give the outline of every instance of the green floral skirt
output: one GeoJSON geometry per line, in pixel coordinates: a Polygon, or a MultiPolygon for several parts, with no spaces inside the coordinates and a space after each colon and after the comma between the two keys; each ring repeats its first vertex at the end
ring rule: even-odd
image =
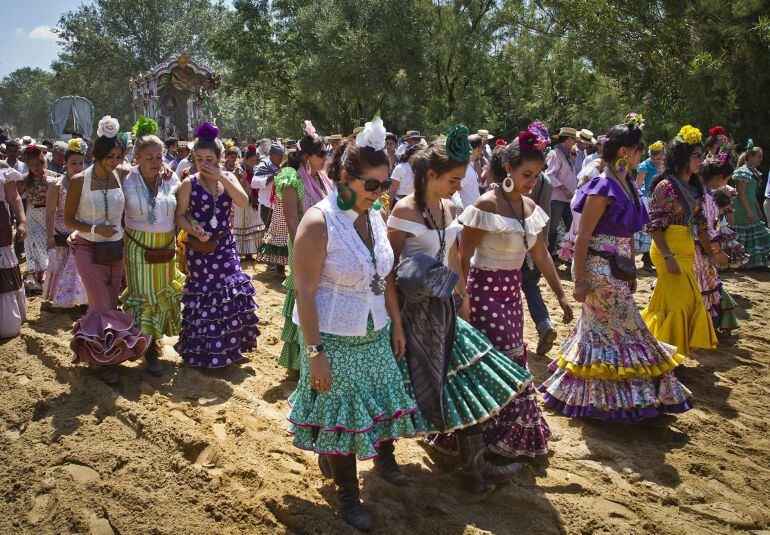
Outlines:
{"type": "MultiPolygon", "coordinates": [[[[439,429],[433,424],[422,417],[418,410],[412,413],[413,422],[419,434],[450,432],[468,427],[474,424],[481,423],[499,413],[501,409],[517,397],[533,379],[529,371],[521,367],[494,348],[487,338],[458,316],[454,343],[446,383],[443,390],[445,429],[439,429]]],[[[412,395],[411,383],[409,377],[407,357],[398,362],[408,394],[412,395]]]]}
{"type": "Polygon", "coordinates": [[[380,442],[398,438],[415,436],[416,432],[410,416],[416,409],[415,401],[405,389],[391,346],[389,325],[375,332],[370,318],[366,336],[355,337],[321,334],[332,375],[332,387],[328,392],[319,393],[310,386],[309,359],[301,358],[299,385],[288,400],[292,406],[288,419],[291,424],[288,431],[294,436],[293,444],[299,448],[321,454],[354,455],[360,460],[376,457],[380,442]]]}

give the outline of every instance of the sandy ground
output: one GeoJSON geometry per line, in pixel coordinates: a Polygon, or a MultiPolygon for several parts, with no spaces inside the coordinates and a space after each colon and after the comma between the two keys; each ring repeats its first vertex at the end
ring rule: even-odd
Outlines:
{"type": "MultiPolygon", "coordinates": [[[[39,297],[30,299],[29,320],[19,337],[0,344],[0,533],[187,534],[279,533],[352,533],[335,512],[337,502],[333,485],[321,478],[314,456],[294,448],[284,432],[288,397],[294,386],[274,362],[280,351],[282,288],[259,267],[254,270],[263,335],[248,364],[216,372],[204,372],[181,365],[168,338],[162,379],[144,375],[140,362],[123,366],[122,387],[108,387],[89,369],[70,365],[69,328],[78,313],[42,311],[39,297]]],[[[462,492],[454,460],[431,453],[414,440],[399,441],[396,452],[412,482],[405,490],[392,487],[378,479],[369,461],[359,465],[364,501],[373,512],[377,533],[496,534],[607,533],[769,533],[770,446],[767,411],[770,326],[770,275],[746,273],[726,275],[726,284],[739,303],[742,326],[736,337],[724,339],[718,351],[703,351],[687,361],[678,375],[694,392],[696,408],[683,415],[633,426],[573,420],[545,411],[553,431],[552,454],[543,466],[527,465],[515,481],[480,499],[462,492]]],[[[531,368],[539,383],[545,378],[547,360],[531,354],[531,368]]],[[[649,297],[649,279],[642,280],[637,300],[642,305],[649,297]]],[[[527,323],[526,339],[535,341],[532,324],[527,323]]],[[[559,327],[560,340],[567,334],[568,326],[559,327]]],[[[548,294],[549,306],[556,311],[556,301],[548,294]]]]}

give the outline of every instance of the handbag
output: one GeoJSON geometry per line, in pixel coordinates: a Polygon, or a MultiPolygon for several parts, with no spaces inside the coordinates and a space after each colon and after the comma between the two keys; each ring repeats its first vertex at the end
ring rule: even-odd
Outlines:
{"type": "Polygon", "coordinates": [[[612,277],[625,282],[632,282],[636,280],[637,276],[637,270],[635,260],[624,256],[607,252],[589,249],[589,254],[608,260],[612,277]]]}
{"type": "Polygon", "coordinates": [[[99,242],[92,242],[93,248],[93,260],[95,264],[109,265],[119,260],[123,259],[123,239],[115,241],[99,242]]]}
{"type": "Polygon", "coordinates": [[[164,247],[158,248],[150,248],[141,243],[127,232],[124,234],[139,247],[144,250],[144,259],[149,264],[164,264],[172,261],[176,253],[176,247],[171,247],[175,240],[172,235],[171,241],[164,247]]]}
{"type": "Polygon", "coordinates": [[[206,241],[202,241],[191,234],[188,234],[186,240],[186,245],[189,250],[200,253],[209,254],[213,253],[216,249],[218,245],[218,240],[226,236],[229,230],[229,228],[210,238],[206,241]]]}
{"type": "Polygon", "coordinates": [[[56,247],[68,247],[68,243],[67,242],[68,236],[67,234],[63,234],[57,231],[55,231],[54,236],[54,243],[56,247]]]}

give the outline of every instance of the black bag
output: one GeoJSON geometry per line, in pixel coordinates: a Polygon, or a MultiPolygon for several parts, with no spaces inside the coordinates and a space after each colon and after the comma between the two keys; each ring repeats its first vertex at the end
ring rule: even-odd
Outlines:
{"type": "Polygon", "coordinates": [[[68,235],[66,234],[59,233],[58,231],[55,231],[54,238],[54,242],[56,247],[68,247],[67,238],[68,240],[68,235]]]}
{"type": "Polygon", "coordinates": [[[93,242],[93,259],[94,263],[104,265],[109,265],[123,258],[123,243],[122,239],[117,241],[97,242],[93,242]]]}
{"type": "Polygon", "coordinates": [[[589,254],[608,260],[610,267],[612,277],[625,282],[632,282],[636,280],[637,276],[637,270],[635,260],[624,256],[607,252],[589,249],[589,254]]]}

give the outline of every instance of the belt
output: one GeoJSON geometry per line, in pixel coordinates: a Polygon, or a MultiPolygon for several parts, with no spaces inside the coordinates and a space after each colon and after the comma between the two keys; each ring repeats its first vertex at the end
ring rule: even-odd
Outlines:
{"type": "Polygon", "coordinates": [[[33,208],[44,208],[47,206],[44,204],[41,204],[37,205],[33,205],[33,208]]]}

